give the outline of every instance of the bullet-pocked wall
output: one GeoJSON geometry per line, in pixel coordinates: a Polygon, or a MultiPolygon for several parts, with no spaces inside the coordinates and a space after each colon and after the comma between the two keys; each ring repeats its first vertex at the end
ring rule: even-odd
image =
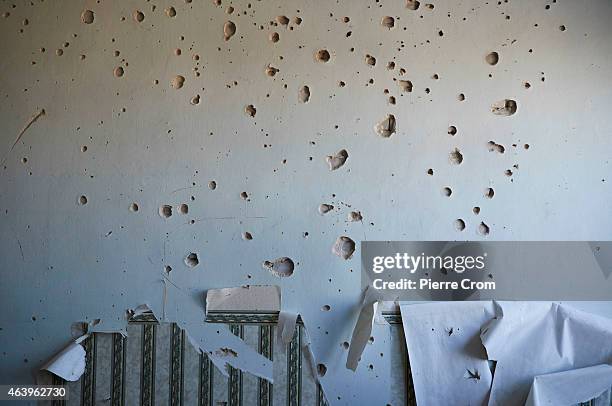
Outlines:
{"type": "Polygon", "coordinates": [[[68,341],[72,322],[97,319],[112,326],[123,321],[125,310],[145,302],[169,321],[182,317],[203,321],[202,296],[207,289],[248,284],[280,284],[284,308],[301,313],[307,323],[317,361],[326,365],[328,374],[321,378],[330,402],[341,404],[356,400],[384,402],[384,391],[370,390],[378,380],[386,381],[385,329],[379,327],[355,374],[345,368],[347,348],[360,300],[360,240],[604,240],[612,238],[611,138],[612,78],[612,3],[608,1],[443,1],[439,0],[245,1],[212,0],[136,1],[13,0],[0,2],[0,115],[2,124],[0,139],[0,303],[0,375],[3,383],[29,381],[37,368],[68,341]],[[188,307],[172,306],[167,281],[190,299],[188,307]]]}

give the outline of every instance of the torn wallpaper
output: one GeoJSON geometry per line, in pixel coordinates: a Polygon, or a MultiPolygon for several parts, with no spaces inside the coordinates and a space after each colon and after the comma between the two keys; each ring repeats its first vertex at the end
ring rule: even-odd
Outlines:
{"type": "Polygon", "coordinates": [[[571,390],[556,392],[557,400],[569,405],[576,403],[573,399],[591,396],[597,397],[606,392],[610,371],[606,365],[591,369],[587,367],[612,363],[612,320],[573,308],[569,305],[550,302],[483,302],[451,302],[416,304],[404,304],[400,306],[417,400],[426,404],[463,404],[508,406],[525,404],[531,390],[531,401],[539,404],[551,395],[546,391],[560,382],[574,381],[574,386],[589,378],[591,383],[582,387],[582,391],[571,390]],[[445,390],[431,391],[431,382],[440,383],[445,390]],[[493,374],[491,373],[492,361],[496,361],[493,374]]]}
{"type": "Polygon", "coordinates": [[[84,372],[86,363],[85,358],[86,353],[81,343],[88,336],[84,335],[72,342],[40,368],[42,370],[46,370],[68,381],[77,381],[84,372]]]}
{"type": "Polygon", "coordinates": [[[594,399],[598,402],[608,402],[601,404],[607,406],[610,404],[610,391],[612,387],[612,366],[605,364],[566,371],[536,376],[533,381],[525,406],[573,405],[587,402],[594,399]]]}
{"type": "Polygon", "coordinates": [[[384,320],[380,315],[381,301],[379,296],[375,290],[369,288],[364,291],[362,305],[360,312],[351,337],[349,351],[347,355],[346,367],[354,371],[356,370],[362,354],[371,336],[373,328],[373,324],[377,321],[377,315],[379,321],[384,320]]]}
{"type": "Polygon", "coordinates": [[[612,362],[612,320],[574,309],[570,305],[554,303],[514,302],[495,302],[495,318],[482,328],[481,338],[489,359],[497,361],[491,392],[490,404],[503,406],[522,405],[527,398],[533,378],[538,375],[554,373],[612,362]]]}
{"type": "Polygon", "coordinates": [[[400,306],[405,337],[408,350],[417,403],[424,405],[466,405],[483,406],[487,405],[492,376],[484,349],[479,338],[480,327],[494,316],[492,302],[446,302],[442,303],[413,304],[400,306]]]}
{"type": "Polygon", "coordinates": [[[168,285],[167,295],[168,299],[164,312],[169,319],[175,321],[181,328],[185,329],[188,336],[193,345],[208,354],[210,358],[220,370],[227,374],[226,364],[273,382],[273,370],[272,361],[260,354],[238,337],[231,333],[227,325],[205,323],[205,309],[206,293],[195,289],[183,288],[176,284],[168,285]]]}

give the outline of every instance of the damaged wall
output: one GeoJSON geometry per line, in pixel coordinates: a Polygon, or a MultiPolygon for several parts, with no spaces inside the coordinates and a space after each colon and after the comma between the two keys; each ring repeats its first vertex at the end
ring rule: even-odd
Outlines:
{"type": "MultiPolygon", "coordinates": [[[[363,389],[374,383],[389,385],[388,330],[379,325],[356,373],[345,368],[347,348],[360,304],[359,244],[360,240],[606,240],[612,237],[610,174],[612,83],[612,3],[605,1],[447,1],[231,2],[226,0],[126,1],[35,1],[0,3],[1,62],[0,211],[0,299],[0,382],[31,382],[33,372],[67,343],[72,322],[102,319],[101,329],[115,330],[125,325],[125,310],[146,302],[162,319],[199,329],[204,318],[203,296],[206,289],[247,284],[280,284],[284,310],[300,313],[307,323],[317,361],[328,367],[323,382],[329,400],[336,404],[351,403],[352,399],[381,403],[383,393],[363,389]]],[[[206,342],[207,333],[193,333],[206,342]]]]}

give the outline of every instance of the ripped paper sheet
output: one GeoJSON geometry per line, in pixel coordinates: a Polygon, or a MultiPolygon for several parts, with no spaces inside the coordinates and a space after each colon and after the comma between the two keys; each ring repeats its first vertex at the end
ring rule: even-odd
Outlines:
{"type": "MultiPolygon", "coordinates": [[[[301,350],[303,356],[311,375],[320,386],[322,398],[326,401],[327,397],[326,384],[320,379],[324,376],[318,374],[317,367],[317,359],[314,353],[313,346],[307,323],[302,314],[295,310],[294,306],[290,305],[285,302],[280,305],[281,309],[279,312],[276,327],[276,335],[275,339],[278,346],[285,348],[292,342],[297,326],[298,318],[300,318],[302,323],[301,350]]],[[[280,298],[284,297],[279,293],[280,298]]]]}
{"type": "Polygon", "coordinates": [[[73,341],[43,366],[39,369],[48,371],[68,381],[74,382],[80,378],[84,372],[86,363],[85,359],[86,353],[84,349],[80,343],[88,337],[88,335],[84,335],[73,341]]]}
{"type": "Polygon", "coordinates": [[[316,358],[312,349],[312,342],[305,322],[302,317],[302,321],[304,324],[302,335],[302,351],[303,355],[313,377],[320,383],[319,376],[317,370],[317,365],[316,358]]]}
{"type": "Polygon", "coordinates": [[[233,367],[267,380],[273,383],[272,366],[272,361],[259,354],[246,343],[241,338],[230,333],[224,325],[222,330],[219,326],[211,326],[203,323],[197,324],[182,322],[177,322],[180,328],[184,329],[189,340],[195,348],[205,352],[218,369],[226,376],[228,377],[227,364],[233,367]],[[227,334],[215,340],[211,340],[211,333],[214,328],[215,335],[217,330],[222,331],[227,330],[227,334]]]}
{"type": "Polygon", "coordinates": [[[228,326],[208,323],[205,322],[205,293],[197,289],[183,288],[173,282],[166,285],[167,304],[164,309],[167,319],[176,322],[179,327],[184,329],[188,338],[195,348],[207,354],[209,358],[224,375],[228,374],[227,365],[236,368],[272,382],[273,378],[273,368],[272,361],[260,354],[240,338],[231,333],[228,326]]]}
{"type": "Polygon", "coordinates": [[[313,378],[320,384],[324,398],[325,396],[325,390],[317,370],[317,363],[316,358],[312,349],[312,344],[306,323],[302,315],[293,312],[285,311],[280,313],[277,326],[277,342],[281,345],[285,346],[292,341],[297,324],[298,317],[302,318],[303,327],[301,341],[301,350],[305,361],[313,378]]]}
{"type": "Polygon", "coordinates": [[[357,367],[362,354],[371,336],[374,323],[387,324],[380,313],[381,301],[378,292],[368,287],[364,292],[363,297],[362,306],[355,326],[352,335],[346,362],[346,368],[355,371],[357,367]]]}
{"type": "MultiPolygon", "coordinates": [[[[280,287],[273,285],[245,285],[245,286],[207,290],[206,298],[206,312],[251,311],[279,312],[276,333],[276,338],[279,345],[288,345],[292,340],[296,330],[299,313],[287,311],[280,311],[281,305],[281,294],[280,287]]],[[[317,380],[316,362],[307,328],[304,324],[301,343],[303,355],[312,374],[317,380]]],[[[215,352],[214,356],[229,357],[234,355],[233,349],[223,348],[215,352]]]]}
{"type": "Polygon", "coordinates": [[[402,319],[417,403],[421,405],[486,405],[491,384],[492,377],[484,348],[480,341],[479,335],[481,326],[493,317],[493,306],[491,302],[437,302],[421,304],[404,304],[400,305],[402,319]]]}
{"type": "Polygon", "coordinates": [[[281,311],[278,316],[277,333],[277,342],[286,345],[292,341],[294,334],[298,316],[300,316],[297,313],[281,311]]]}
{"type": "Polygon", "coordinates": [[[280,287],[273,285],[246,285],[238,287],[215,289],[208,290],[206,296],[206,312],[213,311],[258,311],[275,312],[280,311],[280,287]]]}
{"type": "Polygon", "coordinates": [[[483,328],[481,336],[482,342],[486,349],[489,359],[497,361],[489,405],[523,405],[527,398],[534,376],[564,371],[612,362],[612,320],[574,309],[566,305],[548,302],[495,302],[495,318],[483,328]]]}
{"type": "MultiPolygon", "coordinates": [[[[197,350],[205,353],[223,375],[229,376],[227,367],[228,365],[267,380],[273,383],[272,361],[261,355],[241,339],[230,332],[227,326],[216,326],[208,324],[204,321],[202,305],[202,293],[198,292],[190,296],[173,284],[165,285],[171,287],[167,291],[172,299],[172,305],[168,307],[170,317],[181,329],[185,330],[186,337],[197,350]]],[[[122,325],[113,330],[102,329],[103,324],[100,320],[90,323],[77,323],[71,327],[76,332],[79,327],[89,333],[98,332],[117,332],[125,334],[127,322],[142,318],[160,320],[148,304],[142,304],[127,310],[127,318],[122,325]]],[[[79,349],[71,345],[65,350],[71,350],[70,355],[74,357],[79,349]]],[[[85,353],[83,349],[83,369],[79,374],[83,374],[85,353]]],[[[66,361],[58,365],[66,365],[66,361]]],[[[83,341],[82,336],[78,342],[83,341]]]]}
{"type": "Polygon", "coordinates": [[[136,318],[144,316],[153,315],[153,312],[148,304],[141,304],[139,305],[133,309],[128,310],[128,317],[131,318],[136,318]]]}
{"type": "Polygon", "coordinates": [[[582,403],[598,398],[603,404],[610,405],[609,395],[612,384],[612,366],[605,364],[567,371],[537,376],[533,379],[532,385],[525,406],[571,405],[582,403]]]}
{"type": "MultiPolygon", "coordinates": [[[[572,308],[568,305],[550,302],[445,302],[421,304],[404,304],[400,306],[418,404],[468,404],[477,405],[488,404],[498,406],[524,405],[535,377],[564,372],[575,378],[585,373],[573,370],[612,362],[612,320],[572,308]],[[492,378],[487,360],[496,362],[495,373],[492,378]],[[466,381],[485,383],[481,385],[466,386],[466,381]],[[432,382],[439,388],[444,390],[432,390],[432,382]],[[451,341],[454,336],[459,342],[451,341]]],[[[571,405],[577,392],[572,389],[555,403],[571,405]]],[[[595,389],[594,396],[609,396],[606,391],[603,395],[595,389]]]]}

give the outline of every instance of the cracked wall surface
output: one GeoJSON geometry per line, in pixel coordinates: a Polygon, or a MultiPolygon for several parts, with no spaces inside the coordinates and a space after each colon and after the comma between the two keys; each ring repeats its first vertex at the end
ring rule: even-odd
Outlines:
{"type": "MultiPolygon", "coordinates": [[[[360,305],[360,240],[609,240],[612,236],[610,173],[612,84],[612,4],[608,1],[366,1],[241,1],[215,0],[135,1],[1,1],[0,6],[0,119],[0,269],[3,277],[0,286],[0,383],[27,383],[37,368],[67,343],[72,322],[99,319],[110,331],[125,324],[125,311],[145,302],[165,320],[203,330],[205,290],[247,284],[279,284],[284,309],[300,313],[308,325],[314,353],[327,372],[321,379],[330,403],[386,402],[384,391],[363,390],[372,384],[387,385],[391,382],[387,353],[389,332],[378,325],[355,373],[345,368],[347,348],[360,305]]],[[[197,337],[215,342],[208,330],[197,337]]]]}

